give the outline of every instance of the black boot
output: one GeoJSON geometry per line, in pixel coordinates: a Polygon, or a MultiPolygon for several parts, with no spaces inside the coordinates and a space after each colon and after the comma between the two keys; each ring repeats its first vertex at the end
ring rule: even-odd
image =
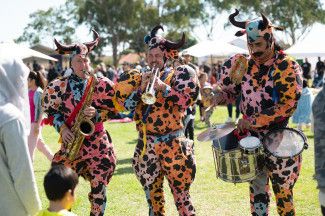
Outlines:
{"type": "Polygon", "coordinates": [[[323,216],[325,216],[325,207],[321,205],[321,211],[323,216]]]}

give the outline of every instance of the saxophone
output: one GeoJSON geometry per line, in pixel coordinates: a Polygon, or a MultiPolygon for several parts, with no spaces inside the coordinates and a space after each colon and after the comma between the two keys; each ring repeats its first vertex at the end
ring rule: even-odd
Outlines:
{"type": "Polygon", "coordinates": [[[76,117],[76,118],[75,122],[71,128],[71,132],[73,133],[75,137],[73,141],[67,144],[66,152],[66,156],[69,160],[73,161],[76,157],[79,152],[84,140],[85,136],[89,136],[93,134],[95,129],[95,126],[93,122],[89,119],[85,117],[84,113],[83,113],[85,108],[91,105],[92,100],[92,96],[94,92],[95,86],[97,82],[97,80],[94,74],[93,73],[89,73],[91,76],[90,80],[92,81],[89,91],[81,108],[76,117]]]}

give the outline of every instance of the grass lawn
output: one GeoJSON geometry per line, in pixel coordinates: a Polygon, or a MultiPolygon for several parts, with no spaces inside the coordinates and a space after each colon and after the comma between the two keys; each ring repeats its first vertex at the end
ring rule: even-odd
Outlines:
{"type": "MultiPolygon", "coordinates": [[[[250,215],[249,196],[248,183],[235,184],[223,182],[222,180],[216,179],[212,151],[210,142],[199,142],[195,139],[195,150],[197,165],[197,171],[196,178],[191,188],[191,196],[198,215],[201,216],[215,215],[222,216],[245,216],[250,215]]],[[[148,215],[148,209],[144,193],[132,170],[131,161],[136,142],[137,135],[134,123],[106,123],[105,126],[111,134],[118,158],[117,168],[110,183],[107,188],[107,202],[105,215],[131,216],[148,215]]],[[[316,183],[313,179],[314,167],[314,155],[313,136],[310,132],[305,131],[307,138],[308,136],[309,149],[303,152],[303,164],[299,179],[294,188],[294,197],[297,215],[312,216],[321,215],[318,200],[318,192],[316,189],[316,183]]],[[[43,204],[43,208],[48,205],[43,186],[43,178],[50,165],[45,156],[36,150],[36,155],[34,164],[36,177],[41,199],[43,204]]],[[[77,196],[73,212],[81,216],[89,214],[90,205],[88,201],[88,193],[90,189],[89,183],[80,178],[80,183],[77,188],[77,196]]],[[[43,137],[53,151],[57,151],[59,147],[57,143],[58,136],[52,127],[45,127],[43,130],[43,137]]],[[[176,216],[177,212],[167,183],[165,180],[166,208],[167,216],[176,216]]],[[[225,107],[221,107],[216,109],[212,117],[212,122],[219,123],[223,123],[227,117],[227,112],[225,107]]],[[[205,129],[204,123],[200,122],[197,117],[195,124],[195,134],[196,136],[205,129]]],[[[270,215],[277,215],[273,194],[272,197],[270,215]]]]}

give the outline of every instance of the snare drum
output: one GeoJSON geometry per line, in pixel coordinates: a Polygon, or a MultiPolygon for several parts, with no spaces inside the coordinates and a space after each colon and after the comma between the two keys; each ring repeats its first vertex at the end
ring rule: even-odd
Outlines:
{"type": "Polygon", "coordinates": [[[212,148],[213,152],[216,171],[217,178],[220,178],[225,181],[235,183],[248,182],[256,178],[257,175],[262,171],[263,167],[263,158],[264,160],[263,151],[260,145],[257,150],[250,151],[253,149],[251,148],[247,148],[245,153],[239,146],[238,140],[236,136],[235,137],[233,132],[225,136],[220,139],[214,140],[212,148]]]}
{"type": "Polygon", "coordinates": [[[260,152],[258,151],[262,151],[262,146],[260,141],[257,137],[251,136],[247,136],[239,141],[239,145],[242,150],[245,154],[254,154],[260,152]]]}

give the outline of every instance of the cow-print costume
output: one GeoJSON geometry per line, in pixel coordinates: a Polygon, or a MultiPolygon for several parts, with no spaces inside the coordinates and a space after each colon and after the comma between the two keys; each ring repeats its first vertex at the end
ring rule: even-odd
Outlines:
{"type": "MultiPolygon", "coordinates": [[[[225,103],[231,103],[235,101],[238,95],[241,95],[241,101],[240,108],[244,118],[248,120],[253,128],[250,132],[253,135],[257,136],[261,139],[269,131],[278,127],[284,127],[288,124],[288,120],[295,110],[302,91],[302,74],[300,66],[290,57],[285,54],[280,50],[275,50],[271,23],[267,28],[263,25],[267,18],[263,15],[263,20],[259,19],[251,21],[246,21],[246,28],[240,33],[247,33],[248,41],[253,42],[258,38],[264,38],[267,42],[267,52],[270,48],[274,55],[264,63],[260,63],[251,56],[244,56],[247,60],[247,68],[244,72],[241,81],[235,82],[231,79],[234,67],[238,59],[244,57],[238,54],[226,61],[222,67],[221,78],[218,83],[222,91],[216,97],[223,97],[225,103]]],[[[263,216],[269,214],[269,204],[270,200],[269,179],[271,180],[272,186],[276,197],[277,209],[279,215],[295,215],[292,190],[298,178],[302,159],[301,154],[292,158],[285,159],[277,158],[273,156],[267,156],[265,160],[265,167],[263,173],[250,182],[250,193],[251,213],[255,216],[263,216]]],[[[231,21],[235,25],[240,27],[237,21],[231,21]]],[[[236,11],[235,16],[239,13],[236,11]]]]}
{"type": "MultiPolygon", "coordinates": [[[[96,126],[96,130],[90,137],[86,137],[78,154],[75,160],[71,161],[64,156],[66,151],[66,146],[62,143],[60,150],[54,155],[53,164],[60,163],[70,167],[77,172],[78,175],[83,177],[90,182],[91,188],[89,195],[89,199],[91,203],[91,211],[90,215],[103,215],[106,204],[106,187],[112,177],[116,164],[116,158],[113,145],[108,134],[103,127],[102,123],[107,120],[110,116],[116,112],[113,100],[115,92],[113,88],[113,83],[106,78],[99,78],[93,93],[91,106],[96,107],[96,115],[92,120],[96,126]]],[[[89,80],[84,80],[73,74],[70,77],[57,79],[50,83],[45,90],[43,96],[43,105],[45,113],[54,117],[54,126],[60,133],[60,128],[70,115],[75,108],[84,93],[86,84],[89,80]]]]}
{"type": "Polygon", "coordinates": [[[165,215],[164,202],[163,185],[164,175],[168,179],[169,185],[173,194],[176,206],[180,215],[194,215],[195,211],[190,198],[189,192],[190,186],[194,179],[196,170],[196,166],[193,149],[193,142],[185,138],[184,131],[183,119],[186,108],[194,104],[197,98],[199,90],[197,77],[194,70],[188,66],[181,66],[174,70],[174,69],[162,71],[160,79],[166,83],[171,88],[166,92],[157,92],[157,99],[155,103],[149,107],[147,118],[143,119],[144,114],[148,108],[148,105],[144,104],[140,98],[141,96],[138,90],[141,83],[141,73],[135,70],[122,74],[116,86],[116,93],[118,103],[129,110],[135,110],[134,118],[139,135],[138,142],[135,151],[133,161],[133,167],[137,177],[144,189],[149,207],[149,215],[165,215]],[[146,127],[146,148],[144,145],[144,141],[143,127],[146,127]],[[143,157],[140,153],[145,149],[143,157]]]}

